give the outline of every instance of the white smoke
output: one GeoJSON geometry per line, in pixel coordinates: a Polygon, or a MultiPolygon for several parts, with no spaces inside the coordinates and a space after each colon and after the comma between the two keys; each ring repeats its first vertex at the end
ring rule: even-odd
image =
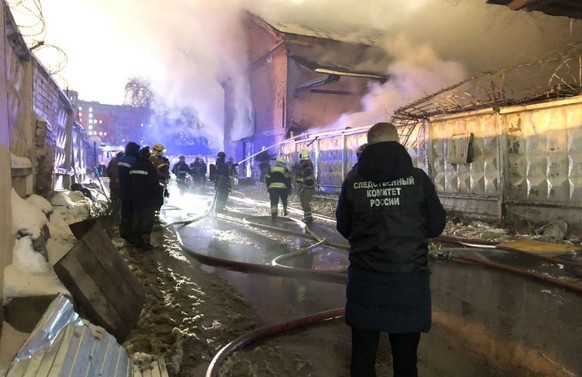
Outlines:
{"type": "Polygon", "coordinates": [[[393,77],[386,84],[374,86],[362,104],[364,112],[344,116],[338,126],[368,124],[377,120],[385,120],[396,107],[457,81],[465,76],[527,60],[570,43],[582,40],[582,21],[548,16],[538,12],[512,12],[507,7],[486,4],[486,0],[412,0],[400,1],[366,0],[61,0],[43,3],[47,29],[47,40],[63,48],[69,56],[69,64],[63,73],[73,89],[78,90],[82,99],[121,104],[124,86],[129,77],[143,77],[152,81],[155,90],[171,105],[193,107],[207,128],[205,132],[216,145],[221,145],[224,125],[224,91],[219,82],[228,78],[232,80],[236,95],[234,139],[252,134],[253,126],[248,118],[251,107],[246,71],[246,49],[245,34],[239,18],[241,8],[249,9],[269,22],[299,23],[341,35],[357,35],[385,47],[395,60],[385,69],[393,77]]]}

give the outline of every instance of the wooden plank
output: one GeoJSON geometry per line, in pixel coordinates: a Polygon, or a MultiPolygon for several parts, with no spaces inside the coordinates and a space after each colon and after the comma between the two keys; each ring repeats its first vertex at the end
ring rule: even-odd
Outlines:
{"type": "Polygon", "coordinates": [[[135,277],[133,273],[129,268],[117,250],[117,249],[113,243],[107,235],[100,222],[97,221],[84,239],[85,240],[93,245],[103,245],[103,248],[93,246],[91,249],[96,255],[99,261],[105,265],[111,272],[117,274],[129,288],[130,287],[138,301],[135,305],[143,306],[145,299],[145,291],[143,287],[135,277]]]}
{"type": "MultiPolygon", "coordinates": [[[[85,257],[74,253],[69,253],[66,257],[59,261],[59,265],[54,266],[55,271],[67,289],[72,293],[73,297],[80,304],[79,312],[85,316],[91,321],[103,327],[120,341],[126,337],[131,330],[133,324],[128,324],[120,317],[116,311],[109,303],[98,285],[87,274],[77,257],[85,257]]],[[[107,289],[114,289],[114,287],[110,287],[107,289]]]]}
{"type": "Polygon", "coordinates": [[[98,221],[93,226],[69,252],[54,265],[55,272],[78,303],[80,312],[85,314],[89,320],[103,327],[114,336],[121,344],[131,331],[140,314],[145,301],[145,291],[124,261],[98,221]]]}

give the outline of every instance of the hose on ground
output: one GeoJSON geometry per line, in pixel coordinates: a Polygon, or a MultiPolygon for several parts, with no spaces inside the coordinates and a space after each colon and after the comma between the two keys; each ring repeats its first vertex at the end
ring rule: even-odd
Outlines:
{"type": "Polygon", "coordinates": [[[240,337],[229,343],[220,350],[213,358],[206,372],[206,377],[217,377],[221,366],[225,359],[236,351],[255,341],[284,332],[330,320],[340,318],[344,316],[344,308],[338,308],[322,312],[286,322],[260,328],[250,333],[240,337]]]}

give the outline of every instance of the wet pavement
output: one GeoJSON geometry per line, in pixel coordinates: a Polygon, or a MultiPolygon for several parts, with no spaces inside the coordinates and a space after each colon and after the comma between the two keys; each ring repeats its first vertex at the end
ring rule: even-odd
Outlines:
{"type": "MultiPolygon", "coordinates": [[[[431,263],[433,303],[433,328],[429,334],[424,334],[419,348],[419,372],[424,376],[582,376],[582,295],[525,277],[468,263],[434,259],[431,263]]],[[[261,226],[274,226],[299,234],[307,232],[298,222],[281,218],[273,225],[268,215],[268,206],[265,202],[252,200],[236,192],[229,201],[227,214],[212,214],[188,225],[175,227],[185,247],[200,254],[241,262],[269,265],[276,257],[307,248],[318,241],[288,233],[281,233],[261,226]]],[[[225,362],[221,374],[227,376],[348,376],[350,333],[341,318],[265,339],[236,353],[225,362]]],[[[270,325],[344,306],[344,284],[236,271],[223,267],[206,266],[206,270],[215,272],[237,288],[256,312],[259,326],[270,325]]],[[[311,268],[319,270],[336,270],[347,267],[347,251],[337,247],[320,246],[281,262],[292,268],[311,268]]],[[[203,215],[212,201],[212,191],[199,195],[173,195],[164,213],[166,221],[173,222],[203,215]]],[[[512,254],[483,252],[484,257],[580,283],[558,267],[545,265],[532,259],[512,254]]],[[[335,243],[347,244],[336,231],[333,222],[319,221],[311,230],[319,236],[335,243]]],[[[378,376],[392,376],[387,338],[383,338],[383,345],[379,350],[378,376]]],[[[300,212],[291,212],[291,217],[300,218],[300,212]]]]}

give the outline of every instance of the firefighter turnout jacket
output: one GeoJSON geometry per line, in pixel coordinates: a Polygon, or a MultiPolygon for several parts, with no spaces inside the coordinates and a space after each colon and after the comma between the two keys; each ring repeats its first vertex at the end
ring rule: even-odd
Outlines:
{"type": "Polygon", "coordinates": [[[291,180],[289,170],[283,166],[277,165],[271,167],[265,177],[265,180],[268,190],[275,189],[286,189],[287,191],[291,191],[291,180]]]}
{"type": "Polygon", "coordinates": [[[315,183],[314,174],[314,167],[312,161],[309,159],[305,160],[301,160],[298,165],[297,169],[296,178],[296,183],[305,188],[313,188],[315,183]]]}

